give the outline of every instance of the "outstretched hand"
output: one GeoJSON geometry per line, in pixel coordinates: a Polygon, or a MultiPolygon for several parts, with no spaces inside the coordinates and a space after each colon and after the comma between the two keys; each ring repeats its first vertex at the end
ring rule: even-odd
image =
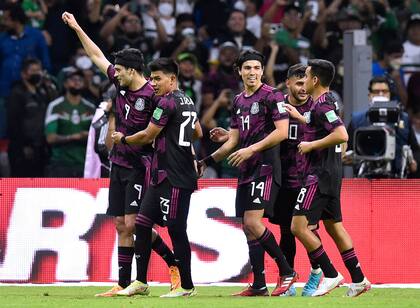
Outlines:
{"type": "Polygon", "coordinates": [[[229,132],[223,128],[219,127],[215,127],[217,128],[213,128],[210,132],[210,139],[214,142],[220,143],[221,142],[226,142],[229,138],[229,132]]]}

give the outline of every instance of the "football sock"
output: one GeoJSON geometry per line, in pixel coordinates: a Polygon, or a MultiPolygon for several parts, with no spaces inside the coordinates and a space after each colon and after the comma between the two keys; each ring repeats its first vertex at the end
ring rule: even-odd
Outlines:
{"type": "Polygon", "coordinates": [[[131,282],[131,278],[132,260],[134,252],[134,248],[132,247],[128,247],[118,246],[118,257],[119,275],[119,279],[118,284],[122,287],[124,288],[128,286],[131,282]]]}
{"type": "MultiPolygon", "coordinates": [[[[308,256],[311,266],[312,269],[316,269],[320,268],[319,264],[313,259],[311,257],[309,252],[308,255],[308,256]]],[[[312,231],[315,235],[316,236],[321,240],[321,239],[317,231],[318,230],[312,230],[312,231]]]]}
{"type": "Polygon", "coordinates": [[[341,254],[343,261],[351,276],[353,284],[354,283],[358,283],[363,281],[364,277],[364,275],[361,269],[358,259],[354,250],[354,248],[345,251],[341,253],[341,254]]]}
{"type": "Polygon", "coordinates": [[[279,268],[279,272],[281,276],[288,275],[292,274],[294,271],[287,262],[279,246],[276,241],[274,236],[271,231],[266,228],[262,235],[258,240],[261,245],[264,249],[274,260],[279,268]]]}
{"type": "Polygon", "coordinates": [[[175,258],[173,253],[166,244],[161,237],[157,234],[157,236],[153,242],[152,245],[152,249],[158,254],[159,254],[166,263],[168,267],[176,265],[175,258]]]}
{"type": "Polygon", "coordinates": [[[144,226],[142,225],[136,224],[136,233],[135,250],[135,254],[137,270],[137,276],[136,280],[141,281],[139,282],[147,283],[147,274],[148,266],[150,258],[151,250],[151,244],[152,228],[148,226],[144,226]]]}
{"type": "Polygon", "coordinates": [[[290,227],[280,227],[281,229],[280,249],[281,249],[287,261],[291,268],[294,268],[294,260],[296,253],[296,243],[295,238],[290,229],[290,227]]]}
{"type": "Polygon", "coordinates": [[[191,249],[188,238],[186,230],[186,225],[178,225],[174,225],[168,226],[168,232],[171,238],[173,244],[174,250],[175,259],[178,264],[179,269],[181,278],[181,284],[182,288],[187,289],[192,289],[194,286],[192,281],[191,272],[191,249]]]}
{"type": "Polygon", "coordinates": [[[322,245],[316,249],[315,250],[308,253],[310,259],[312,259],[318,264],[319,264],[326,278],[333,278],[337,277],[338,273],[331,262],[324,249],[322,245]]]}
{"type": "Polygon", "coordinates": [[[249,255],[251,267],[253,272],[254,280],[252,286],[255,289],[260,289],[266,286],[265,278],[264,263],[264,257],[265,251],[257,240],[252,240],[247,242],[249,249],[249,255]]]}

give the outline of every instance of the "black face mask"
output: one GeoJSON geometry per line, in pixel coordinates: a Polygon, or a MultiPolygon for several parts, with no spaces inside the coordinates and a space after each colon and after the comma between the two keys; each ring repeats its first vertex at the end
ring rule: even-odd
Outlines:
{"type": "Polygon", "coordinates": [[[69,93],[72,95],[77,96],[75,95],[80,95],[82,91],[82,89],[75,88],[71,87],[72,88],[68,88],[69,93]]]}
{"type": "Polygon", "coordinates": [[[34,86],[39,84],[42,78],[42,75],[40,74],[31,74],[28,79],[28,82],[33,85],[34,85],[34,86]]]}

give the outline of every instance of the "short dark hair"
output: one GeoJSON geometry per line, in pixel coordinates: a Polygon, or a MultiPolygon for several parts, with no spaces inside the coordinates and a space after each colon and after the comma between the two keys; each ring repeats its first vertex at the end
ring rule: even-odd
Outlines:
{"type": "Polygon", "coordinates": [[[375,84],[380,83],[384,83],[388,85],[389,90],[391,90],[391,86],[389,80],[384,76],[374,76],[369,82],[369,84],[368,89],[370,93],[372,90],[372,86],[375,84]]]}
{"type": "Polygon", "coordinates": [[[308,61],[308,66],[312,67],[311,68],[311,74],[319,78],[321,86],[325,87],[329,87],[335,75],[335,68],[332,62],[322,59],[312,59],[308,61]]]}
{"type": "Polygon", "coordinates": [[[255,50],[246,50],[242,52],[241,53],[236,61],[235,65],[235,69],[236,68],[240,70],[241,69],[244,62],[251,60],[256,60],[260,62],[263,68],[265,59],[263,55],[259,52],[255,50]]]}
{"type": "Polygon", "coordinates": [[[229,19],[233,14],[234,13],[238,13],[242,14],[246,19],[246,12],[242,10],[236,9],[232,9],[229,13],[229,19]]]}
{"type": "Polygon", "coordinates": [[[139,73],[143,73],[145,64],[143,53],[138,49],[134,48],[126,48],[128,49],[123,49],[119,51],[112,53],[112,56],[114,56],[114,63],[117,64],[121,65],[127,68],[132,68],[139,72],[139,73]]]}
{"type": "Polygon", "coordinates": [[[178,77],[179,72],[179,68],[177,63],[171,58],[160,58],[153,61],[148,64],[148,67],[151,72],[156,71],[161,71],[165,73],[166,74],[174,74],[178,77]]]}
{"type": "Polygon", "coordinates": [[[188,13],[181,13],[183,14],[179,14],[176,18],[176,25],[178,25],[186,21],[190,21],[194,23],[195,24],[194,16],[192,14],[188,13]]]}
{"type": "Polygon", "coordinates": [[[305,75],[305,73],[307,66],[300,63],[290,66],[287,72],[287,77],[288,79],[292,77],[303,78],[305,75]]]}
{"type": "Polygon", "coordinates": [[[25,13],[23,9],[20,4],[21,3],[8,3],[4,5],[3,10],[5,11],[9,11],[10,17],[13,21],[18,21],[22,24],[26,24],[28,22],[28,18],[25,13]]]}
{"type": "Polygon", "coordinates": [[[21,72],[25,72],[31,65],[35,65],[36,64],[41,66],[42,68],[42,65],[41,61],[35,58],[27,58],[22,62],[21,71],[21,72]]]}

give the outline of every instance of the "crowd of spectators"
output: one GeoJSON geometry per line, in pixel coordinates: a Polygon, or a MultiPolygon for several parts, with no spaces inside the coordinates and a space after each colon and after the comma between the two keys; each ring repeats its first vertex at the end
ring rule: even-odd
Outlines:
{"type": "MultiPolygon", "coordinates": [[[[229,128],[231,99],[241,90],[240,81],[232,65],[240,52],[251,48],[261,51],[267,58],[265,82],[276,87],[283,88],[287,70],[292,64],[305,63],[310,58],[323,58],[335,63],[337,73],[332,88],[340,97],[343,92],[343,33],[348,30],[365,29],[373,49],[372,76],[383,76],[389,83],[392,97],[400,101],[409,116],[415,138],[420,141],[420,0],[326,0],[304,1],[274,0],[32,0],[5,0],[0,9],[0,176],[27,177],[58,176],[81,176],[89,126],[97,105],[108,98],[109,83],[105,76],[101,75],[81,47],[75,35],[62,21],[61,16],[64,11],[72,12],[87,33],[112,61],[112,53],[120,49],[133,47],[141,50],[147,62],[161,56],[176,58],[180,66],[180,88],[195,101],[205,133],[204,138],[197,145],[197,156],[204,157],[218,146],[208,139],[208,131],[217,126],[229,128]]],[[[216,168],[207,170],[207,177],[235,177],[236,171],[225,162],[220,162],[216,168]]]]}

